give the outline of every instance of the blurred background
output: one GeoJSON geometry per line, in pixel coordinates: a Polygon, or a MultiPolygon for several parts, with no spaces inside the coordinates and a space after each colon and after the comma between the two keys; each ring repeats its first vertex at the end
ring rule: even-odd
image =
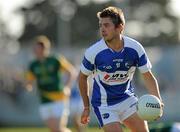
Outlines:
{"type": "MultiPolygon", "coordinates": [[[[132,37],[139,41],[145,48],[153,65],[152,69],[159,82],[161,92],[165,105],[163,117],[158,122],[180,122],[180,87],[180,71],[178,67],[180,67],[180,0],[153,0],[149,1],[145,0],[0,0],[0,126],[41,126],[42,123],[38,113],[38,102],[37,89],[30,93],[26,91],[23,85],[24,79],[23,75],[29,62],[33,57],[32,52],[32,45],[34,42],[34,37],[41,34],[46,35],[50,38],[53,47],[52,52],[56,54],[62,54],[72,62],[78,69],[83,56],[84,50],[100,38],[98,30],[98,19],[95,17],[97,12],[108,6],[117,6],[123,9],[126,20],[125,35],[132,37]]],[[[134,79],[135,84],[137,88],[137,94],[140,96],[146,92],[139,73],[136,73],[134,79]]],[[[91,122],[92,125],[98,123],[93,116],[91,122]]]]}

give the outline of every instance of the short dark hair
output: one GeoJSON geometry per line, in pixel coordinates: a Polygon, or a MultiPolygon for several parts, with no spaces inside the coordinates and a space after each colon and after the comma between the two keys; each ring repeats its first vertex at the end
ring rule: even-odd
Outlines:
{"type": "Polygon", "coordinates": [[[102,10],[102,11],[97,13],[97,17],[100,18],[110,17],[112,21],[116,27],[120,24],[126,25],[125,24],[125,20],[123,11],[119,8],[110,6],[111,7],[108,7],[102,10]]]}

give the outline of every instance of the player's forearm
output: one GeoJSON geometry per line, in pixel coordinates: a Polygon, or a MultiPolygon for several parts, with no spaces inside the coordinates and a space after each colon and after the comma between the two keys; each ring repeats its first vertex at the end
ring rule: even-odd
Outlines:
{"type": "Polygon", "coordinates": [[[82,99],[83,99],[84,108],[89,109],[90,105],[89,101],[89,97],[86,93],[85,91],[81,91],[80,89],[82,99]]]}
{"type": "Polygon", "coordinates": [[[149,93],[156,96],[161,100],[162,100],[160,94],[158,83],[156,79],[153,75],[152,73],[148,73],[148,74],[144,76],[145,84],[146,87],[149,93]]]}
{"type": "Polygon", "coordinates": [[[160,91],[159,93],[159,87],[156,79],[152,79],[152,80],[147,81],[146,85],[148,86],[146,86],[150,94],[157,96],[161,101],[160,91]]]}
{"type": "Polygon", "coordinates": [[[89,94],[88,90],[87,81],[87,76],[86,76],[81,73],[79,75],[79,88],[81,96],[83,100],[84,106],[85,108],[89,108],[90,105],[89,100],[89,96],[88,92],[89,94]]]}
{"type": "Polygon", "coordinates": [[[71,70],[73,71],[69,71],[67,72],[68,78],[65,83],[65,86],[71,88],[75,79],[77,75],[75,72],[76,71],[71,70]]]}
{"type": "Polygon", "coordinates": [[[71,74],[68,74],[68,78],[65,83],[65,87],[71,88],[73,80],[73,78],[71,74]]]}
{"type": "Polygon", "coordinates": [[[25,77],[24,80],[25,78],[24,85],[27,91],[29,91],[29,92],[33,90],[33,83],[36,79],[35,75],[30,71],[29,71],[25,73],[25,77]]]}
{"type": "Polygon", "coordinates": [[[64,72],[66,72],[64,73],[68,76],[67,77],[65,84],[65,88],[66,87],[72,88],[73,83],[77,76],[77,72],[74,66],[63,57],[61,57],[61,62],[60,60],[61,65],[61,69],[60,70],[64,72]]]}

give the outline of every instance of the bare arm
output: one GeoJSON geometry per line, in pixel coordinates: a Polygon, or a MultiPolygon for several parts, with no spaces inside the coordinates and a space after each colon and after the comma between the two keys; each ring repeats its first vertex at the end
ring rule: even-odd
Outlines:
{"type": "Polygon", "coordinates": [[[75,78],[76,78],[77,74],[77,72],[75,68],[66,58],[62,56],[60,59],[61,67],[61,69],[59,69],[66,73],[68,77],[66,83],[65,81],[65,86],[70,87],[72,87],[72,83],[75,78]]]}
{"type": "Polygon", "coordinates": [[[31,91],[33,90],[33,86],[32,86],[35,79],[35,77],[33,73],[29,71],[28,70],[25,74],[25,86],[26,90],[30,92],[31,91]]]}
{"type": "Polygon", "coordinates": [[[60,61],[61,65],[61,69],[60,70],[64,72],[65,72],[66,76],[67,74],[67,79],[64,85],[64,93],[68,96],[70,96],[71,90],[73,83],[73,82],[77,76],[77,72],[75,68],[65,57],[61,56],[60,61]]]}
{"type": "Polygon", "coordinates": [[[144,82],[145,80],[145,85],[147,89],[150,94],[154,95],[160,99],[162,103],[162,97],[161,99],[159,88],[158,83],[155,77],[154,76],[151,71],[149,71],[147,72],[142,74],[143,76],[144,82]]]}
{"type": "Polygon", "coordinates": [[[82,97],[84,105],[85,108],[89,108],[89,92],[87,82],[87,76],[81,72],[79,74],[79,81],[78,79],[80,93],[82,97]]]}
{"type": "Polygon", "coordinates": [[[89,92],[87,82],[87,76],[81,72],[79,74],[79,78],[78,80],[80,93],[82,97],[84,105],[84,111],[82,112],[81,119],[81,123],[83,124],[87,124],[89,122],[90,118],[90,111],[89,96],[89,92]]]}

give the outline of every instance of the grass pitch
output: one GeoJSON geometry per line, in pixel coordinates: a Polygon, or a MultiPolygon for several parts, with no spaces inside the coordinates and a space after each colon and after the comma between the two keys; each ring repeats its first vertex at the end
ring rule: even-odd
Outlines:
{"type": "MultiPolygon", "coordinates": [[[[44,127],[40,128],[42,127],[38,128],[39,127],[35,128],[32,128],[26,127],[24,128],[0,128],[0,132],[49,132],[47,128],[42,128],[44,127]]],[[[98,128],[93,127],[89,127],[85,129],[87,130],[84,132],[103,132],[103,130],[98,128]]],[[[74,128],[69,128],[73,131],[71,132],[76,132],[74,128]]],[[[123,132],[129,132],[129,131],[124,129],[125,131],[123,132]]]]}

